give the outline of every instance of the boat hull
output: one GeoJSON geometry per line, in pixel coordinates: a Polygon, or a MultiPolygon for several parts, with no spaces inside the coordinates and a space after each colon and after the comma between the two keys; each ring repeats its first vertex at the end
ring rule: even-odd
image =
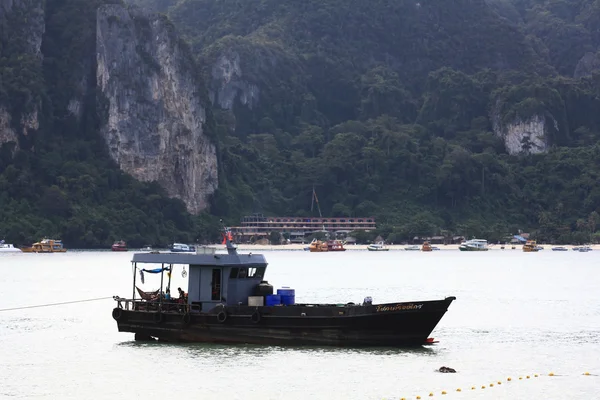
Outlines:
{"type": "Polygon", "coordinates": [[[478,248],[467,246],[460,246],[459,249],[461,251],[487,251],[490,249],[486,248],[478,248]]]}
{"type": "Polygon", "coordinates": [[[382,248],[369,248],[368,246],[367,250],[370,251],[388,251],[390,250],[386,248],[380,249],[382,248]]]}
{"type": "Polygon", "coordinates": [[[113,310],[113,316],[117,321],[119,332],[130,332],[136,334],[136,339],[148,339],[155,338],[162,341],[286,345],[372,346],[399,347],[424,345],[433,330],[446,312],[454,297],[450,297],[443,300],[361,306],[352,306],[340,307],[333,305],[319,305],[310,307],[306,305],[263,307],[220,307],[209,313],[192,313],[137,311],[118,309],[113,310]],[[224,312],[226,316],[224,322],[219,322],[219,312],[224,312]]]}

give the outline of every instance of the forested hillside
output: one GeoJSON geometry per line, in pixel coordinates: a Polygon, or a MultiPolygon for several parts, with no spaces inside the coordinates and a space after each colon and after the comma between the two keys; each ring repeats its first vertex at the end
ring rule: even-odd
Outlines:
{"type": "Polygon", "coordinates": [[[138,183],[117,169],[98,134],[95,96],[89,94],[82,124],[65,115],[69,94],[78,87],[72,71],[87,66],[85,49],[93,46],[95,8],[100,2],[47,0],[43,63],[21,55],[18,29],[0,37],[0,102],[14,109],[43,103],[42,128],[33,135],[19,135],[20,151],[4,144],[0,158],[0,235],[20,244],[47,235],[60,235],[75,246],[103,246],[119,238],[145,244],[165,244],[175,239],[184,241],[211,238],[209,231],[219,216],[234,225],[244,213],[309,215],[313,185],[317,191],[324,216],[375,215],[382,235],[396,241],[443,231],[497,240],[520,229],[534,233],[540,241],[585,242],[596,229],[600,210],[600,76],[596,72],[600,65],[600,4],[591,0],[458,0],[454,1],[354,0],[135,0],[138,6],[165,13],[191,49],[213,101],[209,125],[218,141],[219,185],[208,213],[191,217],[180,201],[169,199],[158,185],[138,183]]]}

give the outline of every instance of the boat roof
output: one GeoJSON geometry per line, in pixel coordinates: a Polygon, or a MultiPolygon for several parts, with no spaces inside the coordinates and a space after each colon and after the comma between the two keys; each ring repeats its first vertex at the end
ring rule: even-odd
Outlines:
{"type": "Polygon", "coordinates": [[[162,253],[157,252],[155,253],[133,253],[132,262],[137,263],[164,264],[181,264],[205,266],[227,266],[267,264],[265,257],[261,254],[240,254],[236,253],[232,254],[215,253],[211,254],[179,253],[164,252],[162,253]]]}

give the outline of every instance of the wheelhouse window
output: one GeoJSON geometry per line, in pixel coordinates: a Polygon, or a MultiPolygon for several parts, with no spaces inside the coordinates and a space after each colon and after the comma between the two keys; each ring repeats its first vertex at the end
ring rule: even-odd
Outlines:
{"type": "Polygon", "coordinates": [[[229,278],[232,279],[233,279],[237,278],[239,270],[238,268],[232,268],[230,274],[229,278]]]}

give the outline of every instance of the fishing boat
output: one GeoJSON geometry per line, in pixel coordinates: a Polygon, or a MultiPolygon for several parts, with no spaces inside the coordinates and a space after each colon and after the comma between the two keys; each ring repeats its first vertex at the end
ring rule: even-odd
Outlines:
{"type": "Polygon", "coordinates": [[[487,240],[481,239],[472,239],[463,243],[459,246],[459,250],[462,251],[488,251],[489,249],[487,240]]]}
{"type": "Polygon", "coordinates": [[[111,250],[114,251],[127,251],[127,247],[126,242],[125,242],[121,240],[116,242],[111,246],[111,250]]]}
{"type": "Polygon", "coordinates": [[[22,252],[33,253],[63,253],[67,251],[64,247],[62,241],[60,240],[49,239],[45,238],[39,242],[34,243],[31,247],[21,248],[22,252]]]}
{"type": "Polygon", "coordinates": [[[428,241],[425,241],[422,246],[421,249],[421,251],[425,252],[429,252],[433,251],[433,247],[431,245],[428,241]]]}
{"type": "Polygon", "coordinates": [[[538,252],[541,248],[542,247],[538,246],[535,240],[528,240],[523,246],[523,251],[526,252],[538,252]]]}
{"type": "Polygon", "coordinates": [[[275,292],[273,286],[265,278],[268,264],[263,254],[239,254],[235,245],[227,239],[226,253],[206,252],[202,254],[152,253],[135,253],[132,258],[133,278],[131,299],[114,296],[116,304],[112,312],[118,331],[132,333],[137,341],[154,340],[172,342],[203,342],[233,344],[238,343],[278,345],[384,346],[389,347],[422,346],[434,342],[429,337],[456,298],[453,296],[435,300],[400,301],[391,303],[374,304],[371,296],[366,296],[360,304],[352,302],[325,304],[295,301],[296,289],[282,286],[275,292]],[[179,299],[168,298],[162,293],[170,292],[172,275],[183,265],[182,277],[187,277],[188,293],[178,287],[179,299]],[[145,291],[138,287],[137,276],[143,283],[145,274],[153,274],[160,283],[145,291]]]}
{"type": "Polygon", "coordinates": [[[329,247],[327,242],[318,240],[316,238],[311,241],[311,242],[308,247],[309,251],[312,252],[325,252],[329,251],[329,247]]]}
{"type": "Polygon", "coordinates": [[[579,246],[578,252],[587,252],[592,251],[592,248],[589,246],[581,246],[580,248],[579,246]]]}
{"type": "Polygon", "coordinates": [[[196,251],[195,246],[191,246],[186,244],[180,243],[173,243],[173,244],[170,249],[171,252],[178,253],[192,253],[196,251]]]}
{"type": "Polygon", "coordinates": [[[0,240],[0,253],[17,253],[22,252],[22,250],[18,248],[14,247],[14,245],[5,243],[5,240],[0,240]]]}
{"type": "Polygon", "coordinates": [[[387,251],[390,249],[386,247],[383,241],[382,241],[375,244],[370,244],[367,246],[367,250],[372,251],[387,251]]]}
{"type": "Polygon", "coordinates": [[[405,251],[419,251],[421,250],[420,246],[416,245],[412,245],[404,248],[405,251]]]}

